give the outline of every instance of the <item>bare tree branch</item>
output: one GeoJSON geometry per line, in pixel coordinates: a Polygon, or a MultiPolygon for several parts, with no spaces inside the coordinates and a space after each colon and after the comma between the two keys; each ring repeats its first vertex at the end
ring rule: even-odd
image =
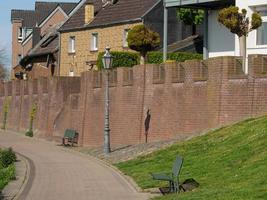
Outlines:
{"type": "Polygon", "coordinates": [[[7,61],[7,56],[6,52],[4,48],[0,48],[0,80],[4,80],[8,77],[8,73],[6,67],[5,69],[5,65],[7,61]]]}

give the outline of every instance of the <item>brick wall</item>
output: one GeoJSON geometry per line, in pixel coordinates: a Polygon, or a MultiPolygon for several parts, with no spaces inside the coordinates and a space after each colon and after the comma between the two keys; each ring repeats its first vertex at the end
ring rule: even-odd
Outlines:
{"type": "Polygon", "coordinates": [[[49,30],[49,29],[57,24],[64,22],[67,18],[66,14],[61,11],[62,10],[57,10],[49,19],[45,19],[48,20],[42,25],[41,30],[41,35],[45,35],[49,30]]]}
{"type": "MultiPolygon", "coordinates": [[[[195,60],[182,63],[170,63],[163,65],[156,65],[136,66],[132,69],[126,68],[119,68],[111,73],[110,102],[110,114],[111,142],[113,146],[124,144],[124,145],[140,143],[144,142],[144,123],[148,109],[150,110],[151,118],[148,141],[153,141],[189,137],[211,129],[227,125],[248,118],[267,114],[267,57],[252,54],[249,58],[249,75],[244,75],[240,69],[240,64],[238,58],[232,57],[220,57],[202,61],[195,60]]],[[[51,79],[44,78],[28,81],[15,81],[0,85],[0,107],[1,113],[5,97],[10,99],[10,111],[8,115],[8,129],[19,131],[26,131],[29,123],[29,113],[34,101],[38,104],[38,111],[34,124],[35,134],[48,138],[52,137],[60,139],[63,135],[66,128],[76,129],[80,133],[79,144],[85,146],[99,146],[103,144],[104,115],[104,85],[105,75],[100,72],[84,72],[81,77],[58,77],[51,79]]],[[[0,119],[2,123],[2,113],[0,119]]]]}
{"type": "Polygon", "coordinates": [[[19,27],[23,26],[22,25],[22,21],[21,21],[17,20],[19,21],[14,21],[12,25],[12,67],[14,67],[18,65],[18,56],[19,54],[22,55],[22,48],[21,43],[18,42],[18,31],[19,27]]]}

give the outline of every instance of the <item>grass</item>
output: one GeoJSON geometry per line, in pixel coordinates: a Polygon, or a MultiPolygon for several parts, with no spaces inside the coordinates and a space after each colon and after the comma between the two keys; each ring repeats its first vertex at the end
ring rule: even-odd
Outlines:
{"type": "Polygon", "coordinates": [[[133,160],[116,164],[119,169],[127,175],[131,176],[142,189],[166,186],[166,183],[162,182],[154,181],[149,174],[151,172],[165,172],[170,170],[176,155],[181,155],[184,159],[184,163],[179,180],[183,181],[189,178],[193,178],[200,183],[200,187],[191,192],[156,197],[155,200],[191,200],[195,199],[200,200],[256,200],[260,200],[267,199],[267,117],[262,118],[247,120],[229,127],[223,128],[185,142],[179,143],[166,149],[155,152],[149,155],[143,156],[133,160]]]}

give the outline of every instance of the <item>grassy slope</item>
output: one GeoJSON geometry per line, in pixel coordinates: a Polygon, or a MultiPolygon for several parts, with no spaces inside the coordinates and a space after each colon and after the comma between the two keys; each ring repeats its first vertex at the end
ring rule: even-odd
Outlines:
{"type": "MultiPolygon", "coordinates": [[[[140,187],[145,188],[157,187],[165,185],[167,183],[154,181],[150,177],[149,172],[160,172],[170,170],[174,159],[177,154],[184,157],[184,164],[181,173],[180,180],[182,181],[188,178],[193,178],[200,183],[200,187],[193,192],[183,193],[179,194],[179,199],[183,200],[195,199],[202,200],[214,199],[227,200],[238,200],[267,199],[267,117],[254,120],[248,120],[229,127],[211,132],[204,136],[198,137],[186,142],[175,145],[171,147],[137,159],[117,164],[117,167],[126,174],[133,177],[140,187]]],[[[155,198],[165,200],[178,199],[177,195],[172,195],[155,198]]]]}

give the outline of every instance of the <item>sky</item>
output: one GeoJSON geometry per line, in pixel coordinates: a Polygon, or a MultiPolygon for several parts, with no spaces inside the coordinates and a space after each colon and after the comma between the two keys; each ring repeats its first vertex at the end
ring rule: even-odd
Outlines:
{"type": "MultiPolygon", "coordinates": [[[[7,56],[6,67],[10,68],[11,66],[11,34],[12,36],[11,27],[11,19],[10,21],[11,9],[13,9],[34,10],[35,2],[35,0],[1,0],[0,3],[0,48],[4,48],[6,52],[7,56]]],[[[41,1],[49,1],[56,2],[54,1],[71,2],[77,2],[80,0],[38,0],[41,1]]]]}

